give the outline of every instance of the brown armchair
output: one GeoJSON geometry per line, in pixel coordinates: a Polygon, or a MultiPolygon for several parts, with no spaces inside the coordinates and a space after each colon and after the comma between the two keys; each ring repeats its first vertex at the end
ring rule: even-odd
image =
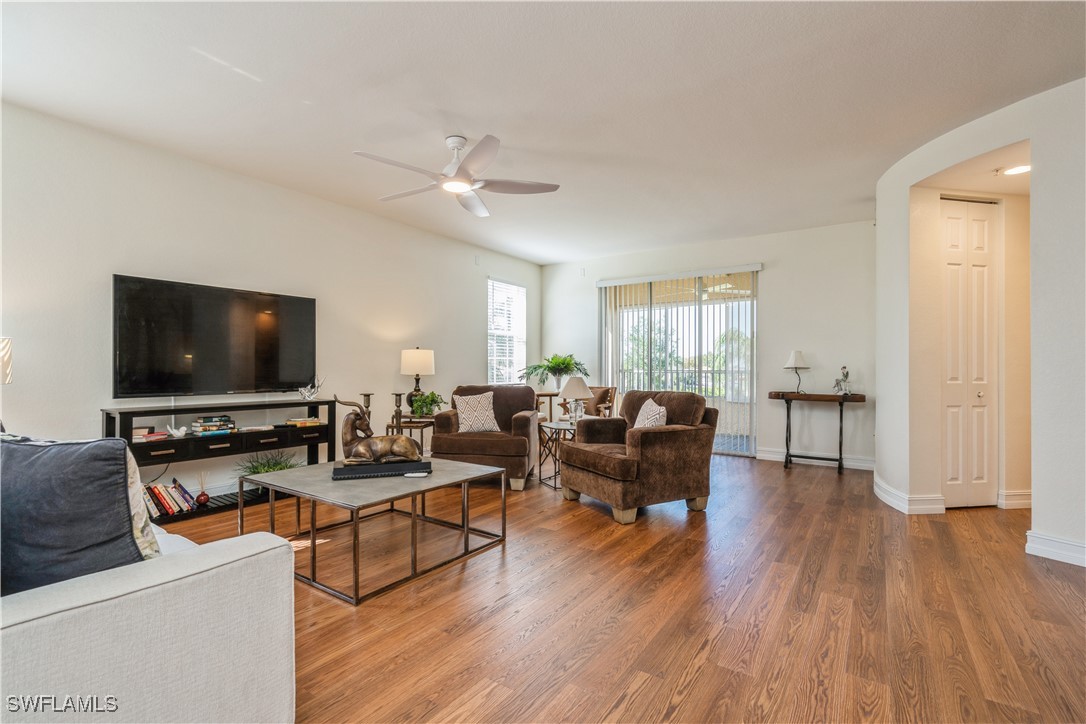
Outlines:
{"type": "Polygon", "coordinates": [[[512,490],[523,490],[527,479],[537,465],[539,456],[538,423],[534,391],[526,385],[467,385],[454,388],[452,395],[457,396],[471,396],[493,391],[495,419],[500,427],[500,432],[461,432],[458,413],[453,399],[453,409],[436,413],[434,432],[431,438],[431,457],[501,467],[506,469],[512,490]]]}
{"type": "Polygon", "coordinates": [[[689,510],[700,511],[705,509],[710,491],[710,462],[718,414],[716,408],[708,408],[703,397],[694,393],[665,391],[657,392],[630,391],[624,397],[619,417],[585,419],[578,421],[575,442],[563,442],[559,449],[563,495],[568,500],[578,500],[582,492],[611,506],[614,519],[621,524],[634,523],[638,507],[685,498],[689,510]],[[643,402],[650,398],[667,409],[666,425],[654,428],[633,428],[643,402]]]}
{"type": "MultiPolygon", "coordinates": [[[[590,386],[588,389],[593,393],[593,397],[589,400],[585,400],[585,407],[584,411],[586,415],[601,417],[610,417],[612,413],[612,409],[617,387],[596,387],[590,386]]],[[[562,401],[559,404],[565,414],[569,415],[569,401],[562,401]]]]}

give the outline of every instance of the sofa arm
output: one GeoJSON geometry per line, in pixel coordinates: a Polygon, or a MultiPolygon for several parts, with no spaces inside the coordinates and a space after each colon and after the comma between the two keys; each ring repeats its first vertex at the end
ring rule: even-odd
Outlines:
{"type": "Polygon", "coordinates": [[[521,411],[514,414],[511,420],[511,434],[530,439],[532,435],[538,436],[539,414],[533,410],[531,411],[521,411]]]}
{"type": "Polygon", "coordinates": [[[704,479],[707,487],[715,429],[704,424],[695,426],[675,424],[649,428],[631,428],[626,435],[627,455],[639,459],[641,480],[648,482],[682,479],[704,479]]]}
{"type": "Polygon", "coordinates": [[[626,441],[627,423],[624,418],[601,418],[583,418],[577,422],[575,441],[592,444],[622,444],[626,441]]]}
{"type": "Polygon", "coordinates": [[[57,713],[13,711],[7,705],[12,697],[54,696],[60,708],[66,696],[96,697],[101,712],[81,712],[73,718],[82,721],[293,721],[295,712],[294,621],[294,554],[288,541],[268,533],[256,533],[206,544],[176,553],[18,593],[0,599],[0,693],[5,703],[5,721],[55,721],[57,713]]]}
{"type": "Polygon", "coordinates": [[[455,410],[447,410],[436,413],[434,417],[434,434],[449,434],[458,432],[459,428],[458,412],[455,410]]]}

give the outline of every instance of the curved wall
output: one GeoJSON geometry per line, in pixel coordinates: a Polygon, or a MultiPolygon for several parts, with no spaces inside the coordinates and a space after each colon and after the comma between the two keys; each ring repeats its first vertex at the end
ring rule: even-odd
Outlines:
{"type": "Polygon", "coordinates": [[[943,511],[940,481],[923,472],[919,462],[932,456],[927,421],[910,412],[921,403],[920,392],[910,385],[910,355],[918,352],[911,343],[909,303],[910,293],[910,188],[917,182],[948,167],[985,152],[1027,138],[1031,143],[1031,352],[1033,517],[1027,552],[1086,565],[1086,365],[1086,299],[1082,287],[1086,261],[1086,79],[1079,79],[999,110],[941,136],[901,159],[877,183],[876,278],[876,349],[878,412],[876,419],[875,492],[888,504],[908,513],[943,511]]]}

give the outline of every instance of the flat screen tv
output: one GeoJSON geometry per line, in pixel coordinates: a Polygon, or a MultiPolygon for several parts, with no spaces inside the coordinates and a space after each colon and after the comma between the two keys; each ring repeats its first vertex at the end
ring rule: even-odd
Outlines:
{"type": "Polygon", "coordinates": [[[126,276],[113,275],[114,348],[113,377],[113,398],[289,391],[311,384],[315,375],[315,299],[126,276]]]}

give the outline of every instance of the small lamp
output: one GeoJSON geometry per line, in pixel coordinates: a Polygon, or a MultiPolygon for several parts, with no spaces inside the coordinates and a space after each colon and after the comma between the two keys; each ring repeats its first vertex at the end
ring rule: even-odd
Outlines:
{"type": "Polygon", "coordinates": [[[413,400],[422,394],[420,386],[420,375],[435,375],[435,364],[434,351],[429,349],[420,349],[418,347],[401,351],[401,375],[414,375],[415,381],[414,390],[407,395],[407,406],[411,407],[413,400]]]}
{"type": "Polygon", "coordinates": [[[569,406],[570,410],[570,420],[575,422],[583,416],[584,412],[584,403],[582,400],[590,399],[594,396],[585,382],[584,378],[579,376],[575,376],[568,379],[559,393],[559,397],[572,401],[569,406]]]}
{"type": "Polygon", "coordinates": [[[797,386],[796,393],[800,393],[801,376],[798,370],[802,370],[810,369],[804,358],[803,354],[801,350],[793,350],[788,360],[784,366],[784,369],[791,369],[797,374],[797,386]]]}

